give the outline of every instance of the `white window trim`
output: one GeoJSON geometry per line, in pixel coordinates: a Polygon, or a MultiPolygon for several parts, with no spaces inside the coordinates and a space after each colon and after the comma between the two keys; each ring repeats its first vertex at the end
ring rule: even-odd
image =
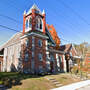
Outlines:
{"type": "Polygon", "coordinates": [[[27,18],[25,22],[25,32],[31,31],[32,27],[29,27],[29,21],[31,17],[31,15],[29,19],[27,18]],[[28,27],[26,29],[26,21],[28,21],[28,27]]]}
{"type": "MultiPolygon", "coordinates": [[[[40,29],[40,22],[38,22],[38,26],[39,28],[36,27],[36,30],[43,32],[43,22],[42,18],[37,17],[35,18],[40,20],[41,18],[42,24],[42,29],[40,29]]],[[[36,24],[36,26],[37,26],[37,25],[36,24]]]]}

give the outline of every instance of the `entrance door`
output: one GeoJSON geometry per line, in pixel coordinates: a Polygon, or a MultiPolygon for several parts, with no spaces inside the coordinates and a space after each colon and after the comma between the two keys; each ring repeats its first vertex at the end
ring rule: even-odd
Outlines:
{"type": "Polygon", "coordinates": [[[68,73],[69,71],[69,60],[66,60],[66,69],[68,73]]]}
{"type": "Polygon", "coordinates": [[[53,61],[51,61],[50,64],[50,69],[51,67],[50,72],[52,73],[54,68],[53,65],[53,61]]]}

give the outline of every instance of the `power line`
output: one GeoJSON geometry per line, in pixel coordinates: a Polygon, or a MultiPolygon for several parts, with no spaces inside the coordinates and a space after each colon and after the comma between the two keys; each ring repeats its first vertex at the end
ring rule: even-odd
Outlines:
{"type": "Polygon", "coordinates": [[[7,29],[18,32],[20,32],[20,31],[13,29],[3,25],[0,25],[0,27],[7,29]]]}
{"type": "MultiPolygon", "coordinates": [[[[28,9],[30,9],[31,3],[26,7],[26,11],[28,9]]],[[[30,1],[33,3],[31,0],[30,1]]]]}
{"type": "Polygon", "coordinates": [[[17,20],[11,17],[1,14],[0,15],[0,16],[8,19],[20,24],[24,24],[20,21],[17,21],[17,20]]]}
{"type": "Polygon", "coordinates": [[[11,0],[10,2],[12,3],[10,5],[12,6],[20,12],[22,10],[20,8],[16,7],[14,2],[12,2],[16,0],[11,0]]]}
{"type": "Polygon", "coordinates": [[[68,8],[76,15],[84,22],[88,25],[90,26],[90,25],[87,21],[86,19],[73,9],[62,0],[56,0],[61,3],[67,8],[68,8]]]}
{"type": "MultiPolygon", "coordinates": [[[[58,13],[58,15],[61,15],[54,10],[55,13],[51,14],[55,16],[53,17],[56,17],[58,13]]],[[[68,30],[72,31],[75,30],[74,35],[76,31],[74,28],[70,27],[67,25],[70,29],[68,30]]],[[[76,33],[78,37],[80,36],[76,33]]],[[[74,25],[72,23],[69,24],[74,25]]],[[[53,20],[53,19],[52,18],[52,20],[53,20]]],[[[69,23],[69,22],[68,21],[68,23],[69,23]]],[[[67,24],[67,23],[66,22],[66,24],[67,24]]]]}

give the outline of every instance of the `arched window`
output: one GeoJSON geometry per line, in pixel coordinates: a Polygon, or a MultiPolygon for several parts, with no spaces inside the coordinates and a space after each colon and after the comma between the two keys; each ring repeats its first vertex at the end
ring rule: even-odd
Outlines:
{"type": "Polygon", "coordinates": [[[26,20],[26,28],[28,28],[28,20],[26,20]]]}
{"type": "Polygon", "coordinates": [[[29,23],[29,27],[32,27],[32,18],[30,16],[29,23]]]}
{"type": "Polygon", "coordinates": [[[38,16],[36,16],[36,29],[38,29],[38,16]]]}
{"type": "Polygon", "coordinates": [[[42,19],[40,19],[40,29],[42,29],[42,19]]]}
{"type": "Polygon", "coordinates": [[[42,21],[41,17],[37,16],[36,17],[36,29],[41,31],[42,29],[42,21]]]}
{"type": "Polygon", "coordinates": [[[38,30],[38,19],[36,19],[36,27],[38,30]]]}

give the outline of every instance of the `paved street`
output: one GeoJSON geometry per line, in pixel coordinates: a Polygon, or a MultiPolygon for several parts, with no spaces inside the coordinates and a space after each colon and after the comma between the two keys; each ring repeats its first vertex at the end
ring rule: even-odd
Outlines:
{"type": "Polygon", "coordinates": [[[57,88],[51,90],[90,90],[90,80],[85,80],[87,81],[83,81],[75,83],[68,85],[57,88]]]}
{"type": "Polygon", "coordinates": [[[80,89],[75,89],[78,90],[90,90],[90,85],[87,85],[87,86],[79,88],[80,89]]]}

